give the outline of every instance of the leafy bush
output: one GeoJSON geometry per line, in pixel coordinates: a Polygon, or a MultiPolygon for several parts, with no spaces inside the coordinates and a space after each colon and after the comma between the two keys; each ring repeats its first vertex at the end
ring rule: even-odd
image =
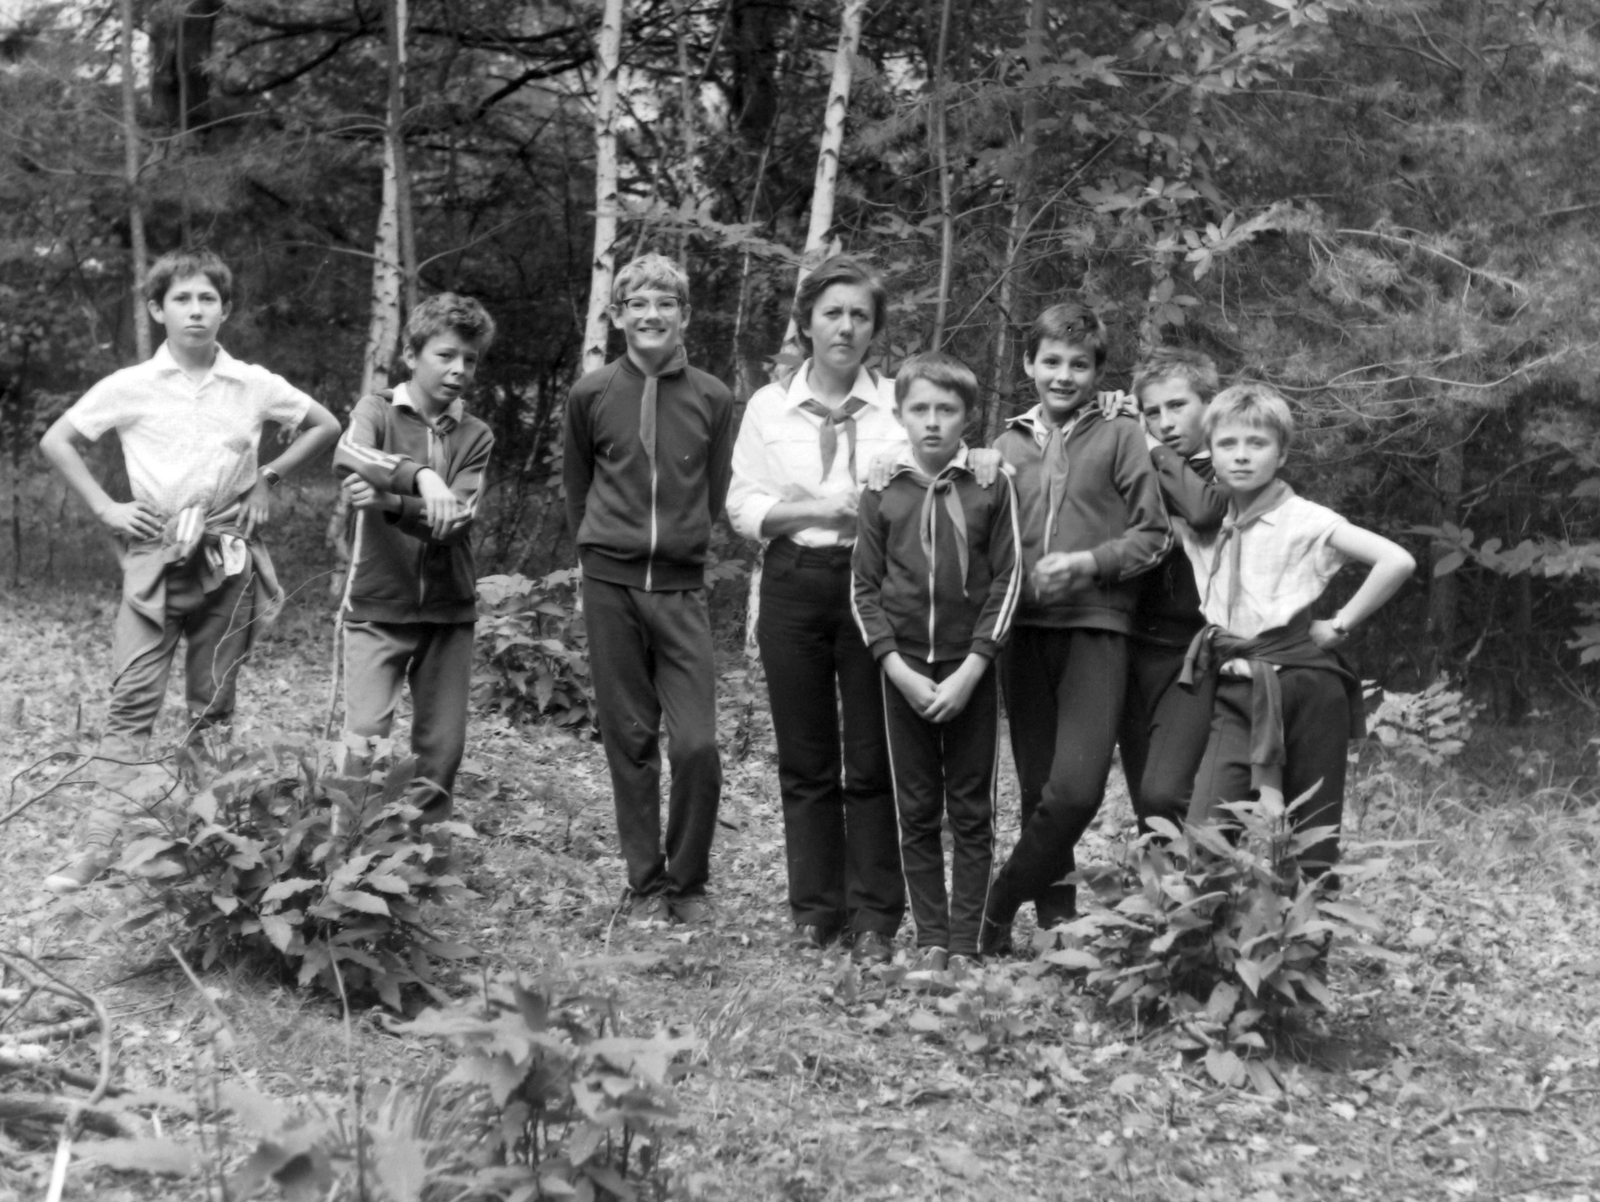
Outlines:
{"type": "Polygon", "coordinates": [[[1076,873],[1103,904],[1067,927],[1071,946],[1045,953],[1044,960],[1069,970],[1087,970],[1087,981],[1114,1007],[1128,1008],[1137,1020],[1171,1022],[1173,1041],[1182,1048],[1205,1052],[1207,1068],[1220,1083],[1276,1090],[1270,1043],[1292,1017],[1333,1004],[1323,971],[1331,950],[1348,945],[1387,955],[1360,935],[1378,929],[1377,922],[1356,905],[1331,898],[1324,882],[1301,874],[1298,857],[1330,832],[1328,827],[1294,828],[1294,814],[1307,798],[1289,804],[1270,798],[1224,806],[1232,816],[1181,832],[1158,818],[1125,867],[1076,873]]]}
{"type": "Polygon", "coordinates": [[[579,602],[580,572],[574,569],[551,572],[537,581],[517,574],[487,576],[479,580],[479,645],[486,659],[485,671],[477,676],[487,704],[512,716],[548,717],[559,725],[575,728],[593,720],[593,697],[587,653],[587,637],[579,602]]]}
{"type": "MultiPolygon", "coordinates": [[[[253,960],[295,972],[300,986],[314,981],[336,995],[341,985],[353,995],[374,993],[389,1007],[400,1010],[405,986],[418,986],[443,1001],[433,981],[433,960],[463,960],[472,949],[435,939],[422,922],[422,905],[474,896],[448,869],[448,856],[433,841],[413,835],[409,823],[421,813],[407,801],[415,761],[400,763],[381,780],[325,778],[306,749],[281,743],[270,747],[220,749],[221,759],[201,760],[202,785],[186,798],[175,795],[153,806],[139,819],[118,867],[144,880],[155,904],[126,920],[134,928],[170,912],[182,921],[180,945],[202,962],[253,960]]],[[[438,836],[472,835],[471,827],[447,822],[427,829],[438,836]]]]}
{"type": "Polygon", "coordinates": [[[1442,676],[1420,693],[1394,693],[1383,690],[1379,704],[1369,719],[1370,730],[1385,750],[1434,768],[1460,753],[1471,733],[1471,725],[1478,708],[1442,676]]]}

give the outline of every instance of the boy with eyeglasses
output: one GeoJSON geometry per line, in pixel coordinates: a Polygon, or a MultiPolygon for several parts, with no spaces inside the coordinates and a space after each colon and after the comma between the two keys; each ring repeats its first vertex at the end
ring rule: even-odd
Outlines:
{"type": "Polygon", "coordinates": [[[577,381],[567,399],[563,471],[568,522],[578,551],[598,723],[611,774],[622,854],[627,864],[631,919],[705,924],[713,917],[704,893],[722,788],[716,739],[715,670],[704,571],[711,526],[724,507],[730,482],[734,430],[732,394],[718,379],[689,365],[682,339],[689,314],[687,276],[674,261],[649,253],[625,265],[616,275],[609,314],[626,338],[626,354],[577,381]],[[660,736],[665,719],[672,781],[664,845],[660,817],[660,736]]]}

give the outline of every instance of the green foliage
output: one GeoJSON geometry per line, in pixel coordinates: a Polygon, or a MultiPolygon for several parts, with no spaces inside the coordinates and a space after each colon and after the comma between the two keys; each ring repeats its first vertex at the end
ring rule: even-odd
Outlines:
{"type": "Polygon", "coordinates": [[[1113,1008],[1129,1009],[1137,1020],[1169,1022],[1177,1046],[1205,1053],[1208,1070],[1220,1083],[1274,1090],[1270,1040],[1292,1019],[1333,1004],[1325,978],[1325,962],[1333,949],[1350,945],[1381,954],[1361,933],[1375,931],[1379,924],[1357,905],[1331,897],[1323,882],[1300,872],[1298,857],[1332,831],[1327,827],[1296,828],[1293,817],[1306,798],[1287,805],[1271,795],[1266,800],[1225,805],[1231,816],[1181,831],[1159,818],[1124,868],[1077,873],[1102,904],[1067,927],[1073,945],[1045,953],[1044,960],[1070,971],[1087,970],[1087,980],[1113,1008]]]}
{"type": "Polygon", "coordinates": [[[1369,719],[1369,729],[1385,750],[1430,767],[1439,767],[1460,753],[1471,733],[1472,719],[1479,708],[1467,699],[1442,676],[1420,693],[1382,692],[1380,703],[1369,719]]]}
{"type": "Polygon", "coordinates": [[[408,802],[414,761],[399,764],[382,779],[346,779],[322,775],[305,748],[279,743],[270,747],[223,748],[218,759],[201,764],[202,788],[156,803],[136,822],[119,867],[145,882],[155,904],[128,918],[126,926],[142,926],[164,913],[178,916],[182,931],[178,944],[207,967],[217,962],[251,961],[292,972],[301,986],[315,982],[333,994],[374,995],[398,1011],[407,985],[442,998],[433,981],[436,961],[468,959],[471,948],[435,939],[423,922],[422,906],[474,896],[448,869],[448,856],[433,839],[473,835],[462,823],[434,824],[426,838],[415,835],[410,824],[421,812],[408,802]]]}
{"type": "Polygon", "coordinates": [[[479,580],[479,644],[486,658],[485,670],[477,678],[487,704],[514,717],[548,718],[561,726],[575,728],[593,720],[593,698],[587,654],[587,637],[579,602],[580,574],[576,569],[554,571],[536,581],[518,574],[488,576],[479,580]]]}

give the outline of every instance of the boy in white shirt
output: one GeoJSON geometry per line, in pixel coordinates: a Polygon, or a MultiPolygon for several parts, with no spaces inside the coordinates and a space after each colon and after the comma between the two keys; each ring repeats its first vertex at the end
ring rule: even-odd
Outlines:
{"type": "Polygon", "coordinates": [[[1207,625],[1193,639],[1179,683],[1194,688],[1204,673],[1219,673],[1212,728],[1189,808],[1189,823],[1208,821],[1217,804],[1275,792],[1291,801],[1312,794],[1294,819],[1298,828],[1330,826],[1334,832],[1305,851],[1300,866],[1310,875],[1325,873],[1337,859],[1348,740],[1363,733],[1360,683],[1336,653],[1351,631],[1384,604],[1414,571],[1414,558],[1391,540],[1353,525],[1333,511],[1298,496],[1279,478],[1294,430],[1288,402],[1267,386],[1247,382],[1222,391],[1212,402],[1203,424],[1217,477],[1230,493],[1228,513],[1219,530],[1200,535],[1182,521],[1174,522],[1193,566],[1207,625]],[[1311,609],[1339,569],[1350,559],[1371,565],[1365,582],[1331,619],[1312,620],[1311,609]]]}
{"type": "MultiPolygon", "coordinates": [[[[271,490],[286,476],[338,438],[338,420],[312,398],[265,368],[239,362],[217,343],[217,333],[231,312],[233,274],[215,253],[185,251],[165,255],[151,267],[145,286],[149,316],[165,328],[167,338],[148,361],[120,370],[97,383],[54,424],[41,441],[41,451],[118,541],[124,578],[122,603],[114,627],[112,697],[101,754],[112,761],[132,759],[153,731],[180,636],[187,640],[186,679],[191,741],[206,727],[232,721],[237,673],[259,623],[268,620],[283,597],[259,534],[269,519],[271,490]],[[114,429],[121,443],[133,499],[115,502],[95,478],[79,449],[114,429]],[[262,428],[269,421],[298,434],[270,464],[256,463],[262,428]]],[[[43,882],[53,892],[77,892],[103,873],[122,820],[119,812],[99,807],[90,812],[82,847],[69,864],[43,882]]]]}

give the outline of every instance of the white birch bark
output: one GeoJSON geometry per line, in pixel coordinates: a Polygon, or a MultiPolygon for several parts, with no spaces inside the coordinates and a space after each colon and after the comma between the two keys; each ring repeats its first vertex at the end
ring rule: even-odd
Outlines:
{"type": "MultiPolygon", "coordinates": [[[[843,0],[840,32],[824,117],[822,138],[820,142],[804,256],[796,279],[796,290],[823,256],[827,234],[833,223],[838,168],[853,77],[854,59],[859,48],[865,0],[843,0]]],[[[798,332],[792,318],[784,339],[782,355],[789,356],[799,354],[798,332]]]]}
{"type": "Polygon", "coordinates": [[[124,144],[124,174],[128,190],[133,322],[137,360],[142,362],[148,359],[152,352],[150,325],[145,306],[144,290],[147,262],[147,251],[143,209],[139,186],[140,164],[140,133],[137,117],[137,81],[135,77],[132,41],[135,27],[132,0],[121,0],[119,11],[121,29],[119,43],[124,144]]]}
{"type": "Polygon", "coordinates": [[[623,0],[605,0],[598,48],[599,68],[595,117],[596,151],[596,200],[595,231],[590,292],[583,345],[582,370],[586,373],[604,365],[609,327],[607,313],[615,269],[615,248],[619,214],[616,122],[623,0]]]}
{"type": "Polygon", "coordinates": [[[393,139],[385,138],[382,196],[373,250],[373,268],[369,329],[363,367],[362,396],[388,386],[390,369],[400,336],[400,304],[403,284],[398,207],[399,185],[393,139]]]}

